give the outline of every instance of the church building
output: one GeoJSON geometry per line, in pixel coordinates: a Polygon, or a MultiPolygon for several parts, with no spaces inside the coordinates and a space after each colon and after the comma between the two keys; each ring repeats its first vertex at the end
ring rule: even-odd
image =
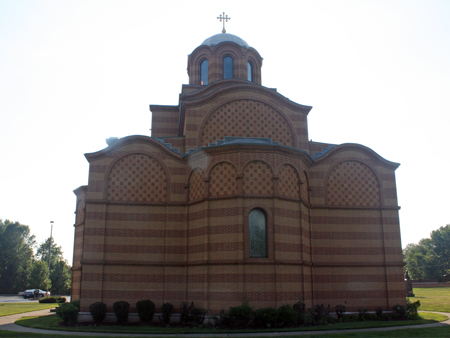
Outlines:
{"type": "Polygon", "coordinates": [[[395,171],[399,164],[386,160],[370,148],[354,143],[336,145],[309,141],[307,119],[312,107],[293,102],[275,90],[261,85],[262,56],[240,37],[224,32],[207,38],[188,57],[189,84],[183,84],[178,105],[151,105],[152,121],[152,137],[139,135],[108,139],[106,149],[84,155],[90,164],[88,185],[76,188],[76,213],[72,284],[72,300],[81,299],[81,311],[87,312],[90,304],[104,301],[111,313],[113,303],[120,300],[129,302],[134,313],[137,300],[151,299],[159,309],[163,303],[172,302],[176,311],[184,300],[215,313],[248,300],[253,308],[294,304],[302,298],[309,308],[317,304],[346,305],[348,312],[364,307],[372,311],[379,307],[387,311],[397,304],[405,305],[405,291],[395,176],[395,171]]]}

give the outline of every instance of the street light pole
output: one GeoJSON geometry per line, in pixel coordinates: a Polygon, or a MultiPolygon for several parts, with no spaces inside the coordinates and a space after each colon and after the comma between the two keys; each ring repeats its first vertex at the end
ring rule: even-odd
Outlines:
{"type": "MultiPolygon", "coordinates": [[[[54,221],[50,221],[51,227],[50,239],[49,244],[49,256],[48,260],[49,276],[49,281],[50,279],[50,269],[51,263],[50,265],[51,251],[52,237],[52,233],[54,221]]],[[[48,290],[48,285],[47,287],[47,292],[48,290]]]]}

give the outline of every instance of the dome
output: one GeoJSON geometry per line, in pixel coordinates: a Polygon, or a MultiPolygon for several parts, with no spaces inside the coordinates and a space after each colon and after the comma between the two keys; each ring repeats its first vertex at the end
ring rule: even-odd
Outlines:
{"type": "Polygon", "coordinates": [[[243,47],[248,48],[249,48],[249,45],[244,40],[237,36],[232,34],[226,33],[220,33],[210,37],[203,41],[204,42],[200,45],[205,45],[209,46],[213,45],[217,45],[223,42],[233,42],[243,47]]]}

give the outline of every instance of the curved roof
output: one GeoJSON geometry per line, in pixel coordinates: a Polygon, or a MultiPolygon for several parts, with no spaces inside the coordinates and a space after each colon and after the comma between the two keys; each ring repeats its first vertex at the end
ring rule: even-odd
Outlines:
{"type": "Polygon", "coordinates": [[[213,45],[217,45],[223,42],[233,42],[243,47],[249,48],[249,47],[248,43],[239,37],[235,35],[227,33],[220,33],[210,37],[203,41],[204,42],[200,45],[205,45],[209,46],[213,45]]]}

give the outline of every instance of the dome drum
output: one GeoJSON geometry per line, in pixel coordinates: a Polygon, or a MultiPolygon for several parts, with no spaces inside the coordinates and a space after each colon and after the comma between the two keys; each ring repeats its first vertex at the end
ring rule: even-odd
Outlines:
{"type": "Polygon", "coordinates": [[[257,51],[246,43],[241,39],[231,34],[224,33],[216,35],[225,35],[223,41],[219,39],[211,40],[214,36],[206,40],[203,44],[196,48],[188,58],[188,73],[190,85],[206,85],[219,80],[229,78],[248,80],[257,84],[261,85],[261,76],[262,58],[257,51]],[[232,59],[231,65],[226,62],[232,59]],[[235,38],[227,40],[230,36],[235,38]],[[211,44],[209,40],[215,43],[211,44]],[[229,76],[230,72],[233,75],[229,76]]]}

